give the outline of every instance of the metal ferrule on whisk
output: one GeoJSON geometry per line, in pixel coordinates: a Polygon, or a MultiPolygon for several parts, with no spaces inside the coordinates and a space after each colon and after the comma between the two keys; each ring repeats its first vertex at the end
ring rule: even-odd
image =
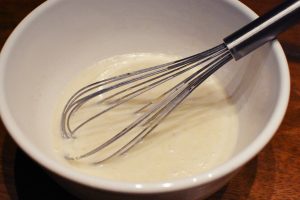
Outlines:
{"type": "Polygon", "coordinates": [[[298,22],[300,18],[300,0],[286,0],[280,5],[275,8],[269,12],[258,18],[225,38],[224,37],[224,42],[229,49],[235,60],[238,60],[262,45],[269,41],[275,39],[278,34],[284,31],[291,26],[298,22]]]}

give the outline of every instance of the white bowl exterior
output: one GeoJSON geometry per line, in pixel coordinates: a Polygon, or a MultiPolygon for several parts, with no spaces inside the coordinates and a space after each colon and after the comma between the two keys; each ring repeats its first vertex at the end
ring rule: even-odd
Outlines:
{"type": "Polygon", "coordinates": [[[114,55],[136,52],[156,52],[182,55],[186,56],[206,49],[222,42],[220,39],[255,17],[254,13],[237,1],[155,0],[148,1],[132,0],[93,0],[87,1],[83,4],[80,0],[65,1],[53,0],[45,3],[24,19],[9,38],[2,50],[0,60],[0,109],[2,118],[11,135],[24,151],[39,163],[53,172],[70,180],[95,188],[121,192],[140,193],[156,193],[179,190],[196,187],[202,191],[201,195],[206,196],[215,190],[202,189],[218,185],[217,189],[225,183],[231,174],[259,152],[275,133],[284,115],[287,106],[289,94],[289,73],[286,60],[280,45],[277,41],[267,45],[248,57],[236,63],[232,63],[224,67],[216,74],[224,84],[232,100],[236,103],[239,113],[241,122],[240,129],[241,135],[234,156],[221,166],[199,175],[181,180],[169,182],[145,184],[132,184],[106,180],[81,174],[63,165],[56,159],[51,149],[52,123],[52,118],[58,95],[66,83],[83,68],[91,65],[101,59],[114,55]]]}

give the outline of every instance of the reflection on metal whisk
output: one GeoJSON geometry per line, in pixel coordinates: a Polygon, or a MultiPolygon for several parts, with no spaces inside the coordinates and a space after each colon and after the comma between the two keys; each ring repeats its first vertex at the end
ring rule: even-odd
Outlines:
{"type": "Polygon", "coordinates": [[[201,53],[176,61],[124,74],[93,83],[82,88],[73,95],[66,104],[62,114],[61,122],[62,136],[67,139],[74,139],[78,130],[98,117],[128,101],[170,80],[190,70],[194,69],[196,71],[154,100],[145,105],[137,111],[146,110],[134,121],[128,126],[105,141],[98,146],[80,155],[75,156],[67,155],[65,159],[76,160],[91,156],[100,151],[108,148],[129,133],[135,132],[129,137],[121,145],[116,147],[103,157],[92,163],[100,163],[127,151],[145,137],[154,129],[193,91],[205,80],[221,67],[233,58],[237,60],[268,41],[273,39],[281,32],[299,20],[300,6],[300,1],[294,0],[290,1],[286,1],[270,12],[250,23],[224,39],[224,43],[201,53]],[[71,123],[72,117],[85,105],[97,97],[104,94],[108,94],[97,103],[107,106],[102,110],[75,125],[71,123]]]}

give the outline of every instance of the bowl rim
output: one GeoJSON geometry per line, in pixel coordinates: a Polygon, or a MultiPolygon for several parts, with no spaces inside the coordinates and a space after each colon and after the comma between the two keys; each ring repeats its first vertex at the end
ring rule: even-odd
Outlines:
{"type": "MultiPolygon", "coordinates": [[[[127,183],[120,181],[109,180],[73,172],[62,165],[57,164],[54,160],[48,159],[46,155],[42,154],[35,146],[31,145],[29,140],[22,134],[22,130],[15,122],[10,112],[4,95],[0,95],[0,113],[2,120],[10,135],[22,150],[39,164],[53,173],[72,181],[93,188],[117,192],[134,193],[138,194],[172,192],[170,191],[181,190],[205,184],[221,178],[233,172],[242,166],[256,155],[270,140],[275,133],[282,121],[286,111],[289,99],[290,89],[290,78],[287,60],[281,46],[277,40],[271,42],[270,48],[274,53],[279,66],[281,84],[280,85],[277,104],[273,113],[268,123],[259,136],[249,146],[229,160],[224,163],[220,166],[203,173],[182,179],[163,182],[151,183],[127,183]]],[[[0,58],[0,92],[4,91],[5,66],[10,53],[14,46],[17,38],[21,35],[23,30],[36,18],[42,13],[53,6],[54,6],[61,0],[54,0],[44,2],[25,17],[8,38],[1,51],[0,58]]],[[[252,10],[242,3],[236,0],[224,0],[224,2],[241,11],[250,19],[254,19],[258,16],[252,10]]]]}

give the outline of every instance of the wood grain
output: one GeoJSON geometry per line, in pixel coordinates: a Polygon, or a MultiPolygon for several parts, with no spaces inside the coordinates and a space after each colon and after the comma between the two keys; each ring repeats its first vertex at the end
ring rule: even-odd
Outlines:
{"type": "MultiPolygon", "coordinates": [[[[288,109],[284,120],[275,136],[271,141],[254,159],[250,161],[230,183],[207,200],[282,200],[300,200],[300,24],[299,24],[280,35],[279,40],[282,45],[287,56],[291,75],[291,94],[288,109]]],[[[14,176],[16,144],[12,141],[0,119],[0,199],[4,200],[15,199],[21,199],[16,192],[15,176],[14,176]]],[[[42,0],[0,0],[0,47],[1,49],[6,39],[19,22],[32,10],[44,1],[42,0]]],[[[258,14],[262,14],[280,2],[280,0],[241,0],[258,14]]]]}

